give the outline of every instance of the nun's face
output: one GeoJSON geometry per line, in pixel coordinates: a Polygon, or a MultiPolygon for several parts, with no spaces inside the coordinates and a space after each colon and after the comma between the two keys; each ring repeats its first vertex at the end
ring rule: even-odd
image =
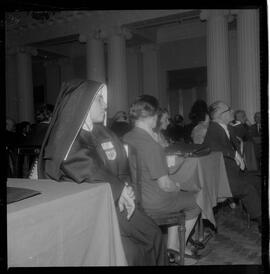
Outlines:
{"type": "Polygon", "coordinates": [[[97,95],[93,103],[92,104],[90,111],[90,117],[93,123],[98,123],[103,122],[104,119],[107,106],[102,95],[97,95]]]}

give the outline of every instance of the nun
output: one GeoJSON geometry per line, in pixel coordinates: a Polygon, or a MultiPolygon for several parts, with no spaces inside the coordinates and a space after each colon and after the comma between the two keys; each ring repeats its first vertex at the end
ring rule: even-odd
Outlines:
{"type": "Polygon", "coordinates": [[[160,228],[142,211],[136,208],[134,200],[135,196],[131,184],[127,158],[124,147],[116,135],[106,127],[107,89],[106,85],[94,81],[77,79],[63,84],[57,100],[49,128],[46,133],[41,149],[38,162],[38,179],[50,179],[58,181],[71,181],[75,183],[97,183],[108,182],[111,187],[117,213],[121,236],[127,260],[129,266],[141,266],[166,265],[166,251],[160,228]]]}

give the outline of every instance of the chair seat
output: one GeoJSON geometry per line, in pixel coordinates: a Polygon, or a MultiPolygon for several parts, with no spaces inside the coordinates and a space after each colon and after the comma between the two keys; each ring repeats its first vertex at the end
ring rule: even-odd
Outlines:
{"type": "Polygon", "coordinates": [[[176,213],[156,214],[149,214],[149,215],[159,226],[164,225],[174,225],[185,224],[185,217],[184,213],[180,212],[178,212],[176,213]]]}

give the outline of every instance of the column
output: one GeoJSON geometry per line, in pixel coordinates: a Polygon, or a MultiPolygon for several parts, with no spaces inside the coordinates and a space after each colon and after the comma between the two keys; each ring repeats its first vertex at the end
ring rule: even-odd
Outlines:
{"type": "Polygon", "coordinates": [[[60,67],[60,83],[66,82],[74,78],[74,72],[72,64],[71,59],[68,58],[58,59],[58,64],[60,67]]]}
{"type": "Polygon", "coordinates": [[[143,57],[143,92],[147,94],[149,94],[155,97],[159,100],[160,98],[159,94],[158,81],[159,80],[158,73],[159,65],[158,50],[158,46],[154,44],[150,45],[143,45],[141,48],[142,53],[143,57]]]}
{"type": "Polygon", "coordinates": [[[28,121],[33,124],[34,120],[34,102],[33,91],[32,68],[32,54],[34,55],[38,53],[30,48],[20,48],[17,53],[17,62],[18,80],[17,84],[18,92],[18,96],[19,122],[24,121],[28,121]]]}
{"type": "Polygon", "coordinates": [[[108,117],[112,117],[116,112],[121,110],[128,111],[128,99],[127,84],[126,61],[126,43],[125,39],[130,37],[126,30],[122,29],[118,29],[112,33],[109,37],[108,42],[108,117]]]}
{"type": "Polygon", "coordinates": [[[128,99],[128,104],[131,105],[135,100],[142,92],[143,88],[142,87],[142,71],[141,58],[141,54],[140,47],[133,47],[127,49],[127,79],[128,99]]]}
{"type": "Polygon", "coordinates": [[[86,42],[86,65],[87,63],[86,70],[86,75],[87,79],[97,81],[103,83],[105,83],[105,70],[104,49],[104,43],[103,39],[105,34],[102,30],[98,29],[93,31],[89,34],[85,35],[81,34],[79,38],[80,43],[81,42],[86,42]]]}
{"type": "Polygon", "coordinates": [[[252,9],[247,10],[238,10],[237,22],[238,50],[237,49],[238,57],[238,73],[239,77],[238,94],[238,102],[239,108],[245,110],[248,118],[251,121],[253,121],[253,117],[255,112],[260,110],[260,66],[259,43],[259,15],[258,10],[252,9]]]}
{"type": "Polygon", "coordinates": [[[18,104],[17,83],[17,69],[16,52],[12,52],[8,51],[7,53],[6,51],[5,73],[5,77],[6,83],[5,87],[6,91],[5,95],[6,101],[6,115],[7,117],[11,117],[13,119],[17,122],[18,118],[18,104]]]}
{"type": "Polygon", "coordinates": [[[230,105],[231,104],[230,89],[229,65],[228,46],[228,25],[226,16],[228,12],[225,10],[203,10],[200,16],[201,20],[207,20],[207,84],[208,88],[207,93],[207,103],[210,104],[217,100],[221,100],[230,105]]]}
{"type": "Polygon", "coordinates": [[[58,60],[50,60],[44,62],[46,77],[46,100],[45,98],[46,103],[50,104],[55,105],[58,96],[60,91],[61,85],[61,66],[58,60]]]}

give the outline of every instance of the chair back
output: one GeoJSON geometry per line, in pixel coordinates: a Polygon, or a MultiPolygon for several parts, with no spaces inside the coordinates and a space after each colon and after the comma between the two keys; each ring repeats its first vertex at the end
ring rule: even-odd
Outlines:
{"type": "Polygon", "coordinates": [[[141,209],[142,209],[142,192],[141,187],[142,181],[141,162],[137,151],[135,147],[129,144],[125,144],[125,147],[127,147],[127,153],[129,165],[130,172],[132,181],[132,185],[134,189],[136,197],[136,206],[141,209]]]}

